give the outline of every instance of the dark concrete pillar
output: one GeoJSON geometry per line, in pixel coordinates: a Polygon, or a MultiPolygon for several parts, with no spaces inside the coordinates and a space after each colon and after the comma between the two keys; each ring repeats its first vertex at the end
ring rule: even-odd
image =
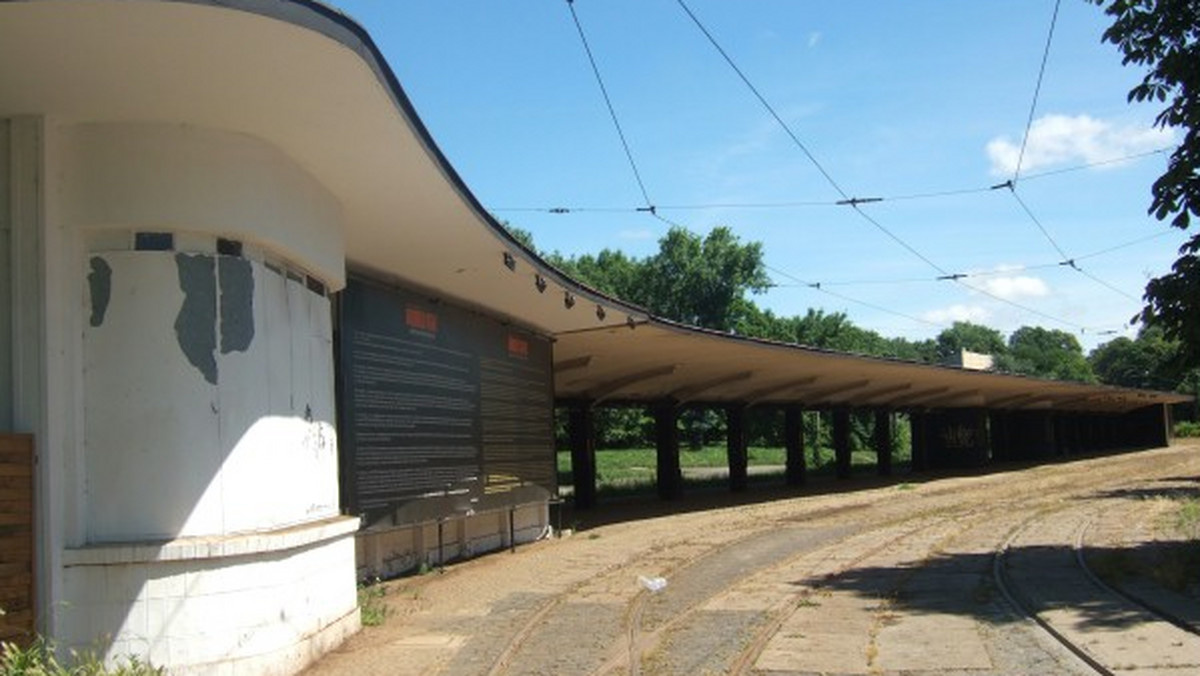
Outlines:
{"type": "Polygon", "coordinates": [[[682,496],[683,488],[679,451],[678,408],[673,402],[663,402],[655,405],[653,410],[655,419],[657,462],[657,492],[662,499],[676,499],[682,496]]]}
{"type": "Polygon", "coordinates": [[[833,424],[832,433],[836,465],[836,474],[839,479],[848,479],[851,475],[850,423],[850,409],[846,407],[838,407],[833,410],[833,424]]]}
{"type": "Polygon", "coordinates": [[[1038,460],[1052,457],[1056,453],[1053,413],[1043,410],[1021,410],[1012,412],[1009,416],[1010,458],[1020,460],[1038,460]]]}
{"type": "Polygon", "coordinates": [[[911,463],[913,472],[928,470],[928,449],[927,416],[924,412],[913,411],[909,415],[910,422],[911,452],[911,463]]]}
{"type": "Polygon", "coordinates": [[[1090,413],[1082,418],[1082,449],[1086,452],[1093,453],[1099,450],[1099,436],[1097,432],[1099,417],[1097,414],[1090,413]]]}
{"type": "Polygon", "coordinates": [[[1010,428],[1008,412],[1000,410],[991,410],[989,414],[988,427],[993,461],[1005,461],[1011,459],[1012,455],[1010,428]]]}
{"type": "Polygon", "coordinates": [[[596,470],[594,410],[590,404],[574,404],[569,408],[568,431],[572,463],[573,493],[574,504],[577,509],[587,509],[595,506],[596,496],[596,470]]]}
{"type": "Polygon", "coordinates": [[[1132,446],[1136,448],[1153,448],[1167,445],[1169,441],[1169,421],[1166,405],[1150,405],[1125,414],[1126,424],[1131,434],[1132,446]]]}
{"type": "Polygon", "coordinates": [[[727,458],[729,470],[729,487],[732,492],[740,492],[747,489],[748,462],[747,435],[747,406],[740,404],[733,404],[726,407],[727,431],[727,458]]]}
{"type": "Polygon", "coordinates": [[[881,476],[890,476],[892,472],[892,431],[891,427],[892,419],[891,412],[885,409],[877,409],[874,414],[874,434],[873,439],[877,462],[877,473],[881,476]]]}
{"type": "Polygon", "coordinates": [[[787,486],[800,486],[806,482],[806,464],[804,442],[803,409],[796,405],[790,405],[785,408],[784,437],[786,456],[786,468],[785,475],[787,486]]]}

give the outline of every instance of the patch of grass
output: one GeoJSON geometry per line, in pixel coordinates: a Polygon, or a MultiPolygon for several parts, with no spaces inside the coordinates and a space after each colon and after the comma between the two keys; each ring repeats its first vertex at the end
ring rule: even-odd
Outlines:
{"type": "Polygon", "coordinates": [[[94,652],[78,653],[70,650],[66,660],[60,659],[52,642],[38,636],[26,647],[8,642],[0,642],[0,676],[164,676],[166,671],[132,656],[117,658],[112,665],[105,665],[103,660],[94,652]]]}
{"type": "MultiPolygon", "coordinates": [[[[657,475],[657,452],[652,448],[604,449],[596,451],[597,490],[606,494],[638,494],[653,490],[657,475]]],[[[689,469],[722,469],[728,466],[727,449],[723,444],[696,449],[680,448],[680,466],[685,472],[689,469]]],[[[807,473],[812,476],[833,475],[837,469],[832,448],[806,449],[807,473]]],[[[750,447],[747,451],[749,465],[783,467],[787,462],[784,448],[750,447]]],[[[852,472],[857,473],[874,473],[876,458],[874,451],[854,451],[851,455],[852,472]]],[[[573,485],[570,451],[559,451],[556,456],[559,485],[573,485]]],[[[725,484],[724,477],[713,480],[688,478],[688,486],[700,486],[725,484]]],[[[893,467],[900,472],[908,461],[908,454],[898,452],[893,455],[893,467]]],[[[761,480],[778,483],[782,474],[782,469],[777,475],[751,475],[750,483],[761,480]]]]}
{"type": "Polygon", "coordinates": [[[1200,499],[1194,498],[1182,500],[1177,511],[1175,521],[1175,526],[1180,533],[1190,540],[1200,540],[1200,499]]]}
{"type": "Polygon", "coordinates": [[[377,579],[372,582],[360,583],[358,587],[358,604],[360,609],[361,623],[365,626],[373,627],[382,625],[391,614],[392,610],[386,601],[387,587],[377,579]]]}

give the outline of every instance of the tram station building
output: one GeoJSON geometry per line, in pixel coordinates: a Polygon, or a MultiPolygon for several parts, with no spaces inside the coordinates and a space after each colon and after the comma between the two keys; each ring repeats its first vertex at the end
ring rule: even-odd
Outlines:
{"type": "MultiPolygon", "coordinates": [[[[482,208],[437,147],[363,27],[325,5],[304,0],[0,0],[0,609],[0,638],[45,634],[66,648],[98,648],[110,658],[132,654],[178,673],[294,673],[359,628],[355,582],[538,538],[550,524],[548,505],[557,495],[553,419],[555,405],[569,407],[577,506],[595,503],[593,412],[623,402],[653,406],[659,429],[659,492],[675,498],[682,490],[675,419],[682,406],[721,406],[730,417],[730,487],[745,487],[744,416],[754,406],[786,410],[789,483],[804,481],[798,423],[801,410],[832,409],[840,469],[848,473],[847,419],[852,410],[871,410],[881,422],[902,410],[912,422],[917,468],[1166,444],[1168,407],[1179,395],[1035,379],[848,355],[721,334],[674,323],[593,291],[553,269],[509,236],[482,208]]],[[[891,425],[878,425],[881,450],[891,425]]]]}

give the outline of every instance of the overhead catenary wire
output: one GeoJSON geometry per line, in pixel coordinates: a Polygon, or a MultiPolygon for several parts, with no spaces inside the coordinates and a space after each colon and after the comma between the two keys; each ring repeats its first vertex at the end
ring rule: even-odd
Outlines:
{"type": "Polygon", "coordinates": [[[850,195],[844,190],[803,142],[747,77],[690,8],[683,0],[677,0],[678,4],[741,80],[784,131],[837,193],[844,199],[850,199],[850,195]]]}
{"type": "Polygon", "coordinates": [[[1033,223],[1062,259],[1058,265],[1069,267],[1094,282],[1134,302],[1139,302],[1132,295],[1079,266],[1076,260],[1068,254],[1019,194],[1018,189],[1019,178],[1030,137],[1048,62],[1060,8],[1061,0],[1055,0],[1054,6],[1038,72],[1020,149],[1012,178],[1005,182],[993,187],[993,189],[1006,188],[1028,218],[1033,223]]]}
{"type": "MultiPolygon", "coordinates": [[[[676,0],[679,6],[763,107],[841,198],[831,202],[791,202],[790,206],[850,206],[856,214],[894,242],[938,272],[937,281],[952,281],[972,293],[981,295],[1046,320],[1086,332],[1088,327],[1030,307],[963,281],[968,275],[951,272],[910,244],[862,208],[864,204],[883,201],[890,198],[853,196],[842,187],[746,75],[684,0],[676,0]]],[[[646,205],[630,208],[590,208],[594,211],[630,212],[644,213],[674,228],[677,224],[661,215],[659,209],[650,198],[598,67],[572,0],[567,0],[576,28],[607,108],[646,205]]],[[[997,186],[897,196],[889,199],[916,199],[984,192],[997,186]]],[[[912,320],[911,316],[855,299],[844,298],[849,301],[912,320]]],[[[527,210],[558,214],[572,213],[572,207],[559,207],[527,210]]],[[[713,208],[717,205],[672,205],[675,209],[694,208],[713,208]]],[[[1036,91],[1035,100],[1027,126],[1026,142],[1036,108],[1036,91]]],[[[1043,73],[1050,42],[1048,38],[1042,65],[1043,73]]],[[[1055,19],[1060,0],[1056,0],[1055,19]]],[[[808,284],[819,289],[819,284],[808,284]]]]}
{"type": "MultiPolygon", "coordinates": [[[[823,287],[836,286],[887,285],[918,283],[934,283],[946,281],[956,278],[974,279],[1010,275],[1033,271],[1060,268],[1064,266],[1063,261],[1006,266],[999,266],[991,270],[983,270],[955,273],[943,276],[836,280],[822,280],[818,282],[799,284],[776,284],[775,287],[784,288],[817,284],[823,287]]],[[[1108,254],[1173,234],[1171,231],[1161,231],[1152,234],[1125,241],[1090,253],[1075,257],[1074,261],[1089,259],[1108,254]]]]}
{"type": "MultiPolygon", "coordinates": [[[[693,211],[723,209],[784,209],[844,206],[845,200],[834,199],[830,200],[802,200],[759,202],[715,202],[703,203],[655,204],[656,211],[693,211]]],[[[489,211],[500,213],[541,213],[561,215],[580,213],[636,213],[646,207],[633,206],[559,205],[555,206],[512,206],[492,207],[489,211]]],[[[1169,146],[1148,151],[1080,164],[1048,171],[1026,174],[1021,179],[1022,183],[1110,165],[1123,163],[1171,152],[1175,146],[1169,146]]],[[[1005,183],[953,189],[934,189],[926,191],[879,196],[871,199],[878,202],[893,202],[945,198],[987,193],[1009,185],[1005,183]]]]}
{"type": "Polygon", "coordinates": [[[1027,119],[1025,131],[1011,183],[1015,184],[1018,180],[1034,119],[1052,43],[1060,7],[1061,0],[1055,0],[1055,3],[1044,48],[1034,91],[1027,119]]]}
{"type": "Polygon", "coordinates": [[[569,9],[583,47],[613,124],[619,137],[627,159],[646,206],[652,210],[654,209],[644,182],[639,171],[625,134],[620,123],[610,96],[604,82],[574,5],[574,0],[565,0],[569,9]]]}
{"type": "Polygon", "coordinates": [[[848,302],[854,303],[868,308],[915,322],[939,328],[946,327],[945,323],[941,323],[910,315],[882,306],[858,299],[824,288],[820,282],[809,282],[776,267],[769,265],[765,265],[768,271],[791,280],[800,285],[848,302]]]}
{"type": "Polygon", "coordinates": [[[773,107],[737,65],[732,58],[683,0],[676,0],[677,3],[740,79],[780,126],[787,135],[842,198],[837,204],[849,206],[861,217],[882,233],[945,277],[971,291],[1036,316],[1083,331],[1088,329],[1079,323],[1056,317],[980,288],[971,286],[915,248],[861,208],[863,203],[882,201],[876,197],[863,198],[850,195],[832,176],[785,121],[780,117],[773,107]]]}

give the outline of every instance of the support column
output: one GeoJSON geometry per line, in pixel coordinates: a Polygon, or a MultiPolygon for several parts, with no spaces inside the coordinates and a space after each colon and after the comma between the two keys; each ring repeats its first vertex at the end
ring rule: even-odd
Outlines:
{"type": "Polygon", "coordinates": [[[891,427],[892,419],[891,412],[885,409],[876,409],[874,416],[874,446],[876,454],[877,473],[881,476],[890,476],[892,472],[892,431],[891,427]]]}
{"type": "Polygon", "coordinates": [[[568,429],[572,462],[572,473],[574,492],[574,506],[578,509],[588,509],[594,506],[596,501],[596,469],[594,409],[590,403],[586,402],[570,406],[568,429]]]}
{"type": "Polygon", "coordinates": [[[911,461],[912,471],[926,471],[928,467],[927,417],[924,412],[913,411],[909,414],[911,431],[911,461]]]}
{"type": "Polygon", "coordinates": [[[657,461],[657,490],[660,497],[666,500],[676,499],[682,496],[683,486],[679,455],[678,408],[674,402],[659,402],[653,409],[655,421],[657,461]]]}
{"type": "Polygon", "coordinates": [[[836,474],[839,479],[848,479],[851,475],[850,423],[850,410],[846,407],[838,407],[833,410],[833,428],[832,432],[836,465],[836,474]]]}
{"type": "Polygon", "coordinates": [[[727,455],[729,471],[729,487],[732,492],[740,492],[747,489],[748,460],[746,422],[747,407],[743,404],[734,404],[726,407],[727,429],[727,455]]]}
{"type": "Polygon", "coordinates": [[[804,442],[803,415],[803,409],[796,405],[788,405],[785,409],[785,422],[784,439],[786,455],[786,463],[785,478],[787,486],[800,486],[806,482],[806,466],[804,442]]]}

